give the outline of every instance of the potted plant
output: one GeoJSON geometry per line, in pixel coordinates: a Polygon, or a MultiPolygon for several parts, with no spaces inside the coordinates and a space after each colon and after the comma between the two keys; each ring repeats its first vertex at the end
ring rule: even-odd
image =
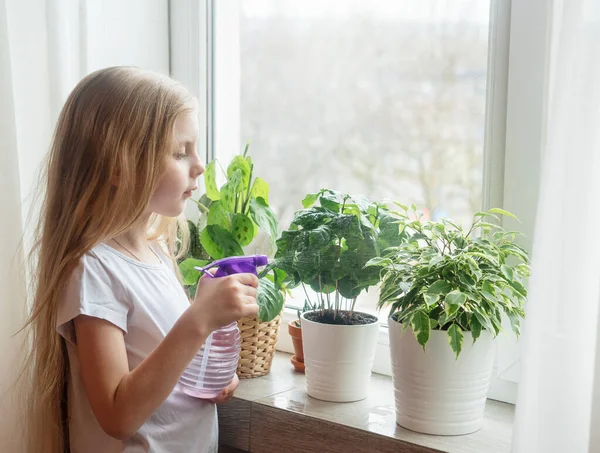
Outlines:
{"type": "Polygon", "coordinates": [[[529,274],[529,261],[527,252],[515,243],[516,232],[508,232],[486,220],[493,218],[499,221],[499,215],[515,216],[499,209],[476,213],[468,231],[450,220],[422,221],[420,217],[405,224],[404,231],[410,237],[385,257],[372,260],[367,267],[380,267],[382,279],[379,307],[391,305],[389,328],[392,367],[394,379],[397,423],[409,429],[429,434],[456,435],[472,433],[481,427],[494,358],[493,340],[502,330],[502,316],[506,314],[515,333],[519,334],[520,319],[524,317],[524,304],[527,293],[523,283],[529,274]]]}
{"type": "MultiPolygon", "coordinates": [[[[276,216],[269,206],[269,185],[262,179],[254,176],[254,165],[248,153],[249,143],[245,148],[243,154],[235,156],[223,174],[225,181],[219,188],[217,181],[217,171],[220,166],[216,159],[209,163],[204,174],[204,180],[206,191],[199,200],[192,199],[200,211],[198,222],[188,221],[190,233],[190,245],[188,255],[179,265],[186,289],[192,298],[200,275],[194,268],[225,257],[244,255],[244,248],[251,245],[261,230],[268,238],[271,250],[265,250],[265,254],[273,254],[278,229],[276,216]]],[[[257,302],[259,306],[258,316],[254,318],[244,318],[238,322],[242,337],[242,348],[238,374],[242,378],[262,376],[269,372],[274,354],[284,300],[285,288],[283,284],[284,272],[279,269],[270,269],[260,274],[257,302]]]]}
{"type": "Polygon", "coordinates": [[[306,300],[302,309],[297,309],[298,319],[290,321],[288,324],[288,331],[292,340],[294,350],[294,354],[290,360],[296,371],[305,373],[304,355],[302,339],[301,320],[301,315],[305,312],[310,311],[314,309],[307,300],[306,300]]]}
{"type": "Polygon", "coordinates": [[[307,394],[318,399],[330,401],[356,401],[366,397],[376,347],[379,324],[376,316],[355,311],[356,300],[362,291],[379,282],[378,269],[364,267],[368,260],[380,255],[382,249],[399,243],[401,236],[398,223],[400,217],[381,204],[370,202],[361,196],[352,196],[323,188],[319,193],[309,194],[303,201],[304,209],[296,212],[290,227],[282,233],[277,242],[275,265],[287,274],[286,283],[290,288],[301,286],[310,304],[317,309],[301,314],[302,333],[307,379],[307,394]],[[309,296],[308,287],[316,294],[309,296]]]}

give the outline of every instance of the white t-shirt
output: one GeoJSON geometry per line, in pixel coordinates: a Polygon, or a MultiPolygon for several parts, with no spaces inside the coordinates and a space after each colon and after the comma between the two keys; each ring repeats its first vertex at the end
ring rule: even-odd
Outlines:
{"type": "Polygon", "coordinates": [[[99,425],[90,407],[80,376],[80,368],[75,349],[76,342],[73,319],[82,314],[107,320],[124,331],[124,338],[130,370],[134,369],[156,348],[189,305],[186,295],[175,274],[172,263],[156,243],[152,246],[162,260],[161,264],[141,263],[104,244],[100,244],[85,255],[70,278],[58,314],[57,330],[66,340],[70,369],[69,394],[69,424],[71,453],[151,452],[156,453],[212,453],[218,451],[218,427],[216,407],[213,403],[188,396],[177,386],[163,403],[142,426],[134,436],[125,441],[119,441],[107,435],[99,425]]]}

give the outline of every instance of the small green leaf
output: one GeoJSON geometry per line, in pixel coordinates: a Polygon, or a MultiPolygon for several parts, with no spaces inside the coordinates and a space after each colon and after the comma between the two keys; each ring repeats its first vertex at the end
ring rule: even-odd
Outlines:
{"type": "Polygon", "coordinates": [[[429,339],[430,335],[431,328],[429,316],[424,311],[419,311],[413,315],[411,322],[411,326],[413,330],[418,343],[422,346],[425,351],[425,346],[429,339]]]}
{"type": "Polygon", "coordinates": [[[523,296],[525,296],[527,295],[527,291],[523,286],[523,285],[516,281],[508,281],[509,285],[518,293],[523,296]]]}
{"type": "Polygon", "coordinates": [[[262,322],[270,322],[281,312],[284,302],[284,298],[282,293],[276,289],[274,284],[267,278],[259,279],[259,285],[257,293],[257,304],[259,307],[258,319],[262,322]]]}
{"type": "Polygon", "coordinates": [[[430,294],[444,294],[448,293],[452,291],[452,287],[449,283],[444,280],[438,280],[435,282],[428,288],[427,293],[430,294]]]}
{"type": "Polygon", "coordinates": [[[207,218],[207,225],[218,225],[225,229],[230,230],[230,220],[228,211],[224,209],[221,201],[215,201],[210,206],[207,218]]]}
{"type": "Polygon", "coordinates": [[[390,258],[382,257],[375,257],[371,259],[365,264],[365,267],[369,266],[369,267],[373,266],[374,267],[383,267],[394,264],[393,263],[393,262],[390,258]]]}
{"type": "Polygon", "coordinates": [[[506,279],[512,281],[514,277],[514,272],[512,268],[506,265],[502,265],[501,268],[501,270],[506,279]]]}
{"type": "Polygon", "coordinates": [[[459,272],[458,277],[459,281],[464,285],[470,288],[472,288],[475,284],[475,280],[468,274],[464,272],[459,272]]]}
{"type": "Polygon", "coordinates": [[[321,193],[312,193],[308,195],[302,200],[302,204],[304,208],[308,208],[312,206],[316,201],[320,194],[321,193]]]}
{"type": "Polygon", "coordinates": [[[239,256],[243,255],[243,251],[238,243],[229,231],[217,225],[208,225],[202,233],[201,238],[202,245],[208,254],[214,259],[219,259],[230,256],[239,256]]]}
{"type": "Polygon", "coordinates": [[[518,337],[520,334],[520,318],[516,313],[509,311],[506,312],[506,313],[510,321],[512,329],[518,337]]]}
{"type": "Polygon", "coordinates": [[[485,299],[494,304],[497,302],[497,298],[491,293],[487,291],[483,290],[481,293],[485,299]]]}
{"type": "Polygon", "coordinates": [[[490,318],[488,314],[483,311],[483,309],[478,306],[476,306],[474,310],[475,317],[484,328],[491,333],[495,330],[493,326],[490,318]]]}
{"type": "Polygon", "coordinates": [[[510,217],[518,221],[520,220],[513,214],[505,210],[498,208],[493,208],[488,211],[489,212],[493,214],[496,214],[510,217]]]}
{"type": "Polygon", "coordinates": [[[244,214],[234,214],[232,221],[232,231],[233,235],[236,240],[242,247],[250,244],[252,240],[255,236],[255,229],[254,224],[250,218],[244,214]]]}
{"type": "MultiPolygon", "coordinates": [[[[338,281],[338,290],[340,294],[344,297],[348,299],[353,299],[358,297],[363,288],[358,287],[356,281],[350,277],[346,276],[338,281]]],[[[335,286],[333,288],[335,291],[335,286]]]]}
{"type": "Polygon", "coordinates": [[[441,262],[444,260],[444,257],[440,255],[436,255],[430,260],[429,265],[431,267],[432,267],[441,262]]]}
{"type": "Polygon", "coordinates": [[[325,225],[321,225],[309,232],[309,244],[315,248],[319,248],[325,246],[328,242],[330,238],[330,233],[329,228],[325,225]]]}
{"type": "Polygon", "coordinates": [[[216,160],[213,160],[208,164],[204,173],[204,179],[206,194],[211,200],[215,201],[220,199],[220,193],[217,186],[216,179],[216,160]]]}
{"type": "Polygon", "coordinates": [[[221,189],[221,202],[224,208],[229,212],[234,213],[235,209],[237,196],[241,193],[243,189],[242,178],[242,174],[239,169],[235,170],[228,180],[221,189]]]}
{"type": "Polygon", "coordinates": [[[447,294],[445,298],[446,303],[451,305],[455,305],[458,307],[457,308],[463,305],[466,301],[466,295],[458,290],[454,290],[447,294]]]}
{"type": "Polygon", "coordinates": [[[252,198],[250,201],[250,212],[253,219],[256,224],[269,235],[271,241],[272,247],[275,247],[275,242],[278,235],[278,226],[276,217],[272,210],[269,207],[265,200],[261,198],[252,198]]]}
{"type": "Polygon", "coordinates": [[[424,293],[424,297],[425,303],[428,307],[430,307],[436,303],[437,303],[441,295],[437,294],[424,293]]]}
{"type": "Polygon", "coordinates": [[[268,183],[259,177],[257,177],[254,182],[251,191],[251,195],[255,198],[263,198],[268,205],[269,201],[269,187],[268,183]]]}
{"type": "Polygon", "coordinates": [[[202,275],[200,271],[194,269],[195,266],[202,267],[206,266],[209,261],[189,258],[180,263],[179,266],[180,271],[183,278],[183,285],[188,286],[195,285],[199,280],[202,275]]]}
{"type": "Polygon", "coordinates": [[[447,332],[448,341],[452,349],[455,353],[457,359],[462,349],[464,338],[463,332],[457,324],[452,324],[447,332]]]}
{"type": "Polygon", "coordinates": [[[243,186],[246,188],[249,186],[249,181],[251,170],[251,168],[248,162],[244,157],[240,155],[236,155],[232,160],[227,169],[227,175],[228,179],[231,179],[235,171],[239,170],[241,173],[243,186]]]}
{"type": "Polygon", "coordinates": [[[456,316],[460,307],[459,305],[453,305],[447,304],[444,306],[444,310],[446,315],[445,323],[446,323],[454,319],[456,316]]]}
{"type": "Polygon", "coordinates": [[[470,327],[473,340],[474,343],[480,335],[482,329],[482,325],[481,324],[476,316],[471,316],[470,321],[470,327]]]}

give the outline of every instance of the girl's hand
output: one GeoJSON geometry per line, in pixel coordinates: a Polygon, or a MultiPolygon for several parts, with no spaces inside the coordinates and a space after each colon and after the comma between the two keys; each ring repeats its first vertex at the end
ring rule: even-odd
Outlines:
{"type": "Polygon", "coordinates": [[[186,320],[196,327],[195,331],[207,334],[221,327],[236,321],[244,317],[254,317],[258,312],[256,301],[258,282],[257,276],[249,273],[245,273],[216,278],[204,277],[199,281],[194,302],[184,314],[186,320]]]}
{"type": "Polygon", "coordinates": [[[216,404],[223,404],[229,402],[233,395],[239,384],[239,379],[236,373],[231,383],[222,391],[220,395],[211,400],[209,400],[216,404]]]}

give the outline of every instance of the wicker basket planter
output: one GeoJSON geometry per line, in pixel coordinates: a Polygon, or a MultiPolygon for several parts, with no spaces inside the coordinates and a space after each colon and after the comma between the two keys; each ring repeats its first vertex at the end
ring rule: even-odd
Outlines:
{"type": "Polygon", "coordinates": [[[273,359],[278,336],[281,319],[281,313],[270,322],[259,323],[256,317],[252,318],[242,318],[238,323],[242,339],[240,358],[238,365],[237,372],[239,379],[245,379],[263,376],[269,373],[273,359]]]}

